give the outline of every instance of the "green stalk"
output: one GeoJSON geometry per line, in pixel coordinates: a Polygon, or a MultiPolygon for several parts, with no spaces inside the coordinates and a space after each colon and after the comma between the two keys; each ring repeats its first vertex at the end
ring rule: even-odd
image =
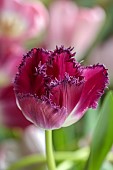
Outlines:
{"type": "Polygon", "coordinates": [[[48,167],[48,170],[56,170],[56,167],[53,153],[52,140],[52,131],[50,130],[46,130],[45,132],[45,136],[46,150],[46,159],[48,167]]]}

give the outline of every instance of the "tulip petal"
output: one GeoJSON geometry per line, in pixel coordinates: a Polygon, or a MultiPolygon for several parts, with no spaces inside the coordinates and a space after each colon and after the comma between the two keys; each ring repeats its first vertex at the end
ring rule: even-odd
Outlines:
{"type": "Polygon", "coordinates": [[[83,88],[81,96],[79,101],[66,121],[65,120],[64,126],[68,126],[79,120],[84,114],[87,109],[90,108],[96,108],[97,106],[97,102],[102,95],[106,86],[107,83],[108,85],[108,76],[107,69],[102,65],[97,64],[97,65],[87,67],[83,68],[83,76],[85,77],[85,81],[86,81],[83,88]]]}
{"type": "Polygon", "coordinates": [[[44,100],[46,101],[37,98],[37,97],[30,94],[24,95],[21,94],[17,96],[17,102],[18,106],[21,110],[26,118],[35,124],[35,125],[40,127],[44,129],[56,129],[61,127],[67,116],[67,111],[65,107],[60,108],[62,109],[56,107],[50,103],[51,102],[44,100]]]}
{"type": "Polygon", "coordinates": [[[59,49],[57,46],[53,53],[51,53],[49,64],[47,69],[47,73],[48,75],[52,75],[53,80],[55,78],[57,78],[59,80],[63,80],[65,76],[66,71],[71,76],[75,76],[76,78],[80,76],[81,74],[81,69],[79,63],[78,64],[74,57],[75,53],[72,53],[73,48],[67,48],[65,49],[62,45],[59,49]]]}
{"type": "Polygon", "coordinates": [[[65,108],[66,106],[68,114],[72,113],[71,112],[74,108],[78,102],[82,93],[82,88],[83,90],[84,83],[76,84],[70,84],[69,82],[65,83],[67,82],[63,82],[57,86],[54,87],[51,91],[51,99],[56,105],[60,106],[60,108],[64,106],[65,108]]]}
{"type": "Polygon", "coordinates": [[[39,97],[42,93],[44,96],[44,80],[45,72],[44,72],[46,68],[46,64],[48,57],[49,53],[46,50],[33,48],[26,56],[25,55],[22,62],[20,66],[19,67],[19,71],[16,76],[15,81],[15,92],[18,93],[28,93],[37,94],[39,97]],[[41,72],[42,70],[42,74],[41,72]]]}

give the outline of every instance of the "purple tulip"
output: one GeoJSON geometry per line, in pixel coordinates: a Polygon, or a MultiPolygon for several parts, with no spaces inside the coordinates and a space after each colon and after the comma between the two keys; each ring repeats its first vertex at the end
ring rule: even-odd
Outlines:
{"type": "Polygon", "coordinates": [[[104,90],[108,83],[108,75],[107,70],[104,66],[99,64],[91,66],[83,66],[74,59],[75,53],[72,53],[73,48],[64,48],[62,45],[60,48],[56,47],[55,51],[48,51],[43,49],[39,49],[34,48],[24,56],[22,61],[19,67],[18,72],[16,75],[14,83],[14,89],[18,106],[21,110],[27,119],[34,123],[36,125],[42,128],[47,129],[56,129],[62,127],[68,126],[74,123],[80,119],[84,114],[88,108],[96,108],[98,99],[102,96],[104,90]]]}

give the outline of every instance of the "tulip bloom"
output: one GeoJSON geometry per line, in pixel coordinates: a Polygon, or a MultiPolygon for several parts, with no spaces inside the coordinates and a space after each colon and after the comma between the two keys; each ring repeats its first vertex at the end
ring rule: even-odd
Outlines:
{"type": "Polygon", "coordinates": [[[19,67],[18,72],[16,75],[14,83],[14,88],[18,107],[19,107],[27,119],[34,123],[36,125],[42,128],[47,129],[56,129],[62,127],[68,126],[74,123],[80,119],[88,108],[96,108],[98,99],[101,97],[108,82],[108,75],[107,70],[104,66],[99,64],[91,66],[83,66],[74,59],[75,53],[72,53],[73,48],[64,48],[62,45],[60,48],[56,47],[55,51],[48,51],[43,49],[39,49],[34,48],[24,56],[22,61],[19,67]]]}
{"type": "Polygon", "coordinates": [[[45,43],[46,48],[53,49],[54,49],[55,45],[60,45],[64,44],[66,47],[70,46],[70,45],[75,47],[76,51],[79,52],[76,57],[79,59],[83,58],[83,56],[91,46],[95,40],[98,35],[98,34],[102,27],[106,17],[105,11],[100,7],[87,8],[85,7],[80,7],[74,2],[70,0],[56,0],[51,3],[49,11],[50,13],[50,22],[48,26],[48,32],[47,39],[45,43]]]}
{"type": "Polygon", "coordinates": [[[25,49],[20,46],[16,44],[12,44],[10,45],[5,41],[7,40],[3,40],[0,47],[0,86],[1,88],[7,86],[9,86],[12,81],[13,76],[14,76],[17,71],[17,66],[20,62],[22,58],[22,55],[25,51],[25,49]]]}
{"type": "Polygon", "coordinates": [[[5,0],[1,0],[0,7],[0,39],[1,37],[8,40],[9,44],[11,43],[9,42],[15,42],[17,43],[22,42],[20,43],[24,42],[30,38],[32,38],[38,35],[43,31],[41,30],[45,30],[46,27],[48,22],[48,14],[47,10],[41,2],[29,2],[14,0],[8,0],[10,1],[5,0]]]}

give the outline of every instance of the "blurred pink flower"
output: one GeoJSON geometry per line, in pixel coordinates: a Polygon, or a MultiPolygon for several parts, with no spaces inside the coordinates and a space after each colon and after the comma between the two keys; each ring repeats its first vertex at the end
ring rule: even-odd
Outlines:
{"type": "Polygon", "coordinates": [[[110,80],[110,84],[112,83],[113,85],[113,37],[110,38],[103,43],[99,45],[94,49],[93,50],[88,59],[88,63],[91,63],[89,64],[100,62],[106,65],[109,71],[110,80]]]}
{"type": "Polygon", "coordinates": [[[21,59],[23,54],[25,51],[22,47],[18,45],[13,43],[13,44],[10,45],[6,42],[8,41],[2,40],[2,42],[0,48],[0,87],[8,86],[11,83],[13,79],[13,77],[17,71],[17,67],[20,62],[21,59]]]}
{"type": "Polygon", "coordinates": [[[13,88],[12,86],[9,86],[5,88],[0,88],[0,124],[2,124],[10,128],[16,128],[14,127],[18,128],[17,127],[25,129],[24,128],[31,124],[29,121],[27,121],[21,113],[21,112],[18,108],[16,104],[15,97],[14,93],[13,88]]]}
{"type": "Polygon", "coordinates": [[[57,0],[53,2],[50,7],[50,21],[48,29],[48,35],[45,47],[47,48],[54,49],[57,43],[58,46],[63,44],[63,45],[67,47],[70,46],[74,46],[76,51],[77,51],[77,57],[78,59],[82,58],[85,53],[92,44],[96,38],[100,29],[102,26],[105,19],[105,13],[103,9],[99,7],[89,8],[82,7],[78,7],[75,3],[69,0],[57,0]]]}
{"type": "Polygon", "coordinates": [[[38,153],[45,154],[45,131],[42,129],[38,127],[39,128],[35,127],[37,126],[31,125],[29,126],[24,130],[23,135],[23,140],[26,145],[26,147],[28,147],[29,152],[33,154],[34,153],[38,153]]]}
{"type": "MultiPolygon", "coordinates": [[[[21,133],[21,138],[19,138],[19,140],[12,139],[8,139],[2,142],[0,142],[0,170],[4,170],[8,169],[8,168],[12,163],[16,162],[24,157],[28,155],[34,154],[39,154],[44,155],[45,151],[45,135],[44,130],[43,130],[32,125],[28,127],[23,131],[22,132],[24,133],[21,133]]],[[[23,169],[32,170],[38,168],[36,163],[36,168],[33,166],[35,165],[25,168],[23,169]]]]}
{"type": "Polygon", "coordinates": [[[46,9],[43,4],[39,1],[32,2],[28,1],[10,0],[1,0],[0,3],[0,37],[1,37],[9,41],[14,41],[17,43],[25,41],[29,38],[32,38],[38,35],[46,28],[48,21],[48,13],[46,9]]]}

